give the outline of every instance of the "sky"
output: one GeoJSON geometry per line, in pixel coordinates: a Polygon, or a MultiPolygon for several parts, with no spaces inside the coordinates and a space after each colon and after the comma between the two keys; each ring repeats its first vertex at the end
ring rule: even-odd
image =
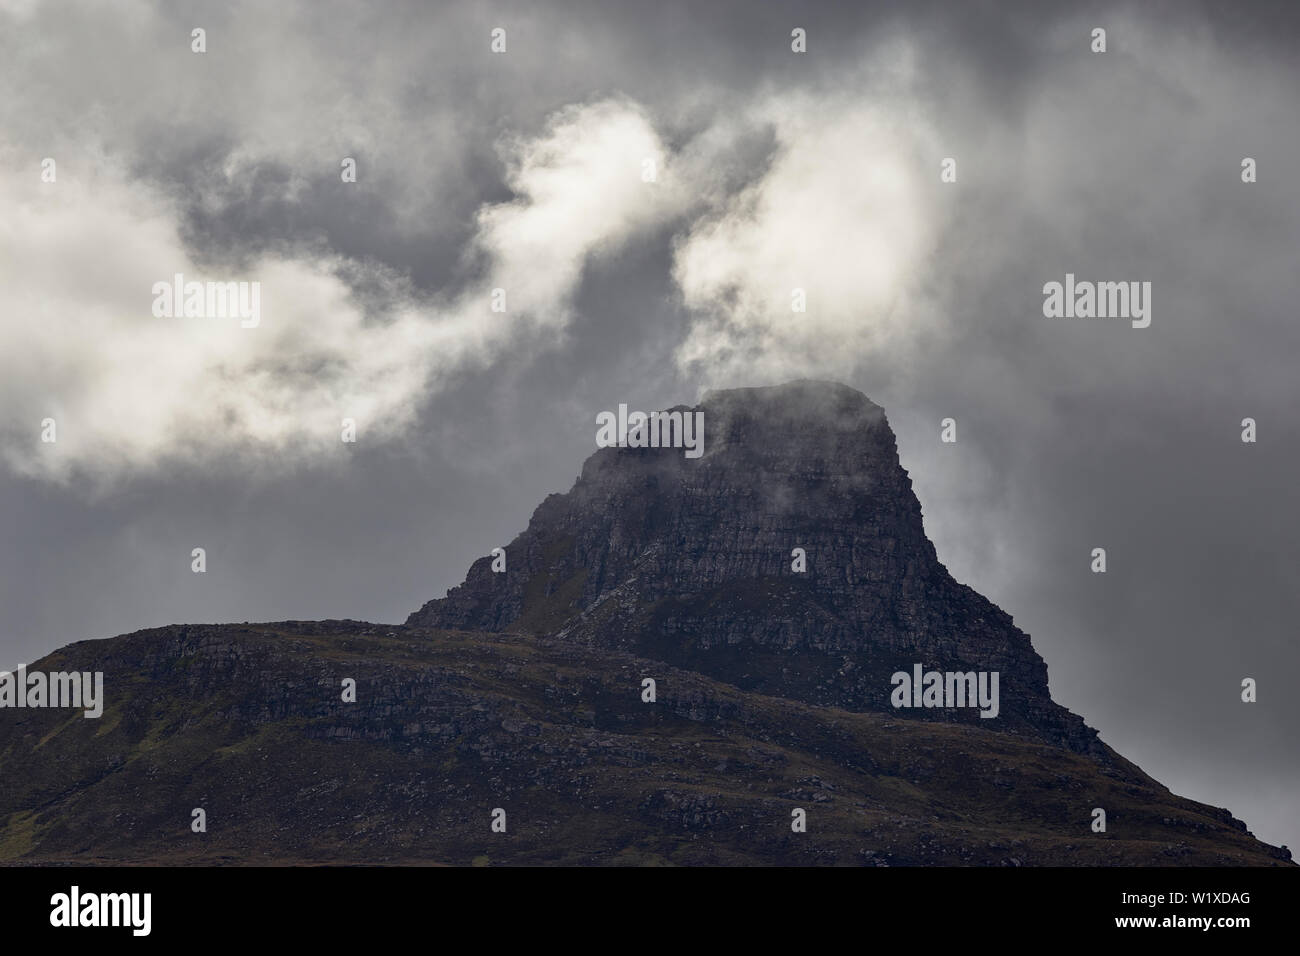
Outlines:
{"type": "Polygon", "coordinates": [[[696,403],[705,390],[819,377],[850,383],[886,409],[942,562],[1011,615],[1048,662],[1053,696],[1099,729],[1104,740],[1177,793],[1231,810],[1265,841],[1298,847],[1300,528],[1295,250],[1300,239],[1299,23],[1286,4],[1246,3],[584,3],[95,3],[0,0],[0,647],[0,667],[15,667],[66,643],[170,623],[342,618],[395,622],[460,581],[471,561],[514,537],[546,494],[568,490],[594,445],[597,411],[696,403]],[[1151,322],[1044,316],[1044,285],[1070,274],[1082,281],[1151,282],[1151,322]],[[260,319],[156,316],[155,284],[258,281],[260,319]],[[1258,680],[1257,702],[1240,700],[1244,677],[1258,680]],[[193,548],[206,550],[207,573],[191,573],[193,548]],[[341,419],[356,421],[356,442],[340,441],[341,419]],[[943,419],[955,419],[957,442],[940,441],[943,419]],[[1257,441],[1242,442],[1242,419],[1256,420],[1257,441]],[[1107,549],[1106,573],[1090,570],[1097,547],[1107,549]]]}

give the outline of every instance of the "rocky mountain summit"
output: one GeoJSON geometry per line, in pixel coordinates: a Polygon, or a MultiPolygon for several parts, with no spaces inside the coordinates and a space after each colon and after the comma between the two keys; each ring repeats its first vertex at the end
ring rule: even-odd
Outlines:
{"type": "Polygon", "coordinates": [[[1228,812],[1176,796],[1101,742],[1080,718],[1051,701],[1045,664],[1007,615],[947,573],[923,531],[921,512],[882,409],[844,385],[798,381],[784,386],[711,392],[697,409],[705,424],[703,455],[689,457],[679,448],[604,447],[591,456],[568,494],[549,496],[503,554],[474,563],[465,582],[396,626],[347,621],[172,626],[65,646],[27,671],[103,673],[103,716],[49,707],[0,710],[0,862],[539,864],[1161,865],[1289,865],[1290,852],[1259,842],[1228,812]],[[941,672],[998,672],[1000,705],[990,720],[973,707],[894,708],[890,676],[919,666],[941,672]],[[1094,809],[1105,809],[1107,829],[1093,830],[1094,809]]]}
{"type": "MultiPolygon", "coordinates": [[[[621,649],[718,678],[745,689],[843,709],[892,712],[890,675],[922,664],[927,670],[1000,673],[1001,708],[989,728],[1021,733],[1106,760],[1109,753],[1082,719],[1051,701],[1045,664],[1007,614],[948,574],[923,530],[922,513],[883,410],[857,391],[839,384],[802,381],[780,386],[710,392],[698,408],[705,424],[704,455],[694,460],[674,449],[610,447],[591,455],[571,492],[546,498],[525,531],[506,547],[506,572],[493,572],[491,556],[476,561],[463,584],[409,616],[407,625],[545,635],[588,645],[621,649]],[[805,570],[794,570],[796,548],[803,550],[805,570]]],[[[909,717],[981,721],[974,709],[920,709],[909,717]]]]}

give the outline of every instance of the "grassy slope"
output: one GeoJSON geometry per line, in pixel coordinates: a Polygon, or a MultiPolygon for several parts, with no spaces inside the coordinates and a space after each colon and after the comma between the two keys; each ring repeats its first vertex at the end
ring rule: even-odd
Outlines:
{"type": "Polygon", "coordinates": [[[287,624],[156,630],[63,648],[30,670],[104,670],[108,707],[99,721],[68,711],[0,710],[0,862],[218,862],[668,864],[729,863],[1167,865],[1277,865],[1282,861],[1213,809],[1174,796],[1129,764],[1108,772],[1084,757],[978,728],[827,709],[759,695],[622,654],[499,635],[405,631],[358,624],[317,635],[287,624]],[[347,675],[358,679],[359,703],[339,702],[339,681],[347,675]],[[658,680],[658,703],[640,702],[641,677],[658,680]],[[208,833],[189,831],[193,807],[207,809],[208,833]],[[508,833],[489,832],[494,807],[507,809],[508,833]],[[790,832],[794,807],[808,810],[808,833],[790,832]],[[1108,832],[1091,833],[1091,809],[1106,808],[1108,832]]]}

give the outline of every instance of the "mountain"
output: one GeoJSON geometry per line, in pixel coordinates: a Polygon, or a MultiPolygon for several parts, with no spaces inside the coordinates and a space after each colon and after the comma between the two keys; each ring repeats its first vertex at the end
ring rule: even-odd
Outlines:
{"type": "Polygon", "coordinates": [[[695,411],[704,413],[705,453],[695,460],[670,449],[608,447],[590,457],[571,492],[546,498],[525,531],[506,547],[507,574],[492,572],[492,556],[475,561],[464,584],[409,616],[407,625],[549,635],[590,646],[617,648],[717,678],[746,690],[850,710],[891,712],[891,675],[915,668],[1000,673],[1001,705],[997,720],[983,720],[975,710],[913,710],[911,717],[978,722],[1108,760],[1111,753],[1081,719],[1050,700],[1046,665],[1007,614],[948,574],[923,530],[922,513],[883,410],[854,389],[832,383],[796,382],[782,386],[710,392],[695,411]],[[804,549],[806,571],[792,571],[794,548],[804,549]]]}
{"type": "Polygon", "coordinates": [[[106,704],[99,720],[61,709],[0,709],[0,862],[436,862],[449,864],[1288,865],[1290,852],[1259,842],[1227,811],[1177,797],[1110,748],[1080,718],[1051,701],[1045,664],[1007,614],[949,576],[924,533],[921,512],[883,411],[858,392],[835,383],[795,382],[783,386],[710,392],[698,407],[672,410],[704,421],[702,455],[679,448],[606,447],[591,455],[570,492],[546,498],[517,539],[471,566],[465,582],[395,626],[348,621],[173,626],[64,647],[28,670],[103,672],[106,704]],[[997,707],[894,707],[894,674],[998,674],[997,707]],[[1092,831],[1094,808],[1106,810],[1106,831],[1092,831]],[[205,811],[206,833],[190,828],[196,808],[205,811]],[[802,810],[806,831],[791,828],[802,810]]]}

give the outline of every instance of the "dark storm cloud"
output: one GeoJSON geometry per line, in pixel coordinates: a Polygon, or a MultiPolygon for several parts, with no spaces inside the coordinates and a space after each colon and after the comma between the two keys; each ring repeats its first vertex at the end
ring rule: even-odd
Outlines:
{"type": "MultiPolygon", "coordinates": [[[[695,401],[705,386],[747,385],[799,374],[846,378],[888,411],[942,561],[1014,616],[1049,662],[1054,695],[1099,728],[1107,741],[1180,794],[1228,806],[1266,840],[1294,844],[1299,655],[1288,623],[1300,619],[1300,517],[1287,479],[1297,473],[1295,259],[1299,222],[1294,8],[1261,4],[1001,4],[645,4],[387,5],[317,4],[225,7],[169,4],[123,16],[95,7],[31,8],[0,36],[5,147],[29,166],[52,153],[74,179],[96,145],[129,169],[128,181],[172,203],[183,246],[198,262],[228,263],[265,251],[312,250],[377,265],[344,273],[358,297],[391,270],[419,293],[452,294],[484,265],[465,255],[483,205],[512,199],[499,149],[504,137],[539,137],[555,109],[621,94],[645,108],[669,150],[690,151],[715,132],[723,144],[698,195],[583,270],[568,324],[446,372],[401,434],[282,470],[171,466],[120,482],[108,495],[6,473],[0,488],[1,580],[6,667],[69,641],[175,621],[350,617],[395,621],[459,580],[470,561],[513,537],[545,494],[567,488],[592,447],[595,413],[623,401],[642,409],[695,401]],[[917,259],[919,315],[876,351],[833,329],[800,368],[767,354],[749,373],[714,362],[685,366],[676,351],[698,325],[672,275],[681,239],[704,212],[728,216],[727,201],[748,184],[771,196],[785,110],[749,115],[751,104],[803,89],[818,91],[832,131],[850,102],[877,96],[938,138],[922,196],[935,247],[917,259]],[[1152,328],[1043,318],[1041,286],[1071,271],[1082,278],[1152,281],[1152,328]],[[905,89],[859,85],[860,71],[897,40],[916,66],[905,89]],[[338,158],[356,155],[362,175],[356,191],[338,190],[338,158]],[[507,26],[511,53],[494,61],[486,52],[488,30],[507,26]],[[197,63],[187,46],[191,26],[206,26],[212,51],[197,63]],[[1237,174],[1243,155],[1260,160],[1260,182],[1245,187],[1237,174]],[[958,158],[957,185],[938,183],[938,157],[958,158]],[[1259,704],[1239,703],[1241,677],[1261,680],[1259,704]],[[809,30],[809,54],[789,54],[790,27],[809,30]],[[1108,28],[1108,53],[1087,52],[1091,26],[1108,28]],[[1108,548],[1108,574],[1087,571],[1092,547],[1108,548]],[[188,571],[193,546],[208,548],[208,575],[188,571]],[[1260,421],[1259,444],[1239,442],[1241,418],[1260,421]],[[939,444],[939,420],[958,420],[958,444],[939,444]]],[[[826,154],[827,171],[871,158],[826,154]]],[[[736,212],[737,237],[753,224],[736,212]]]]}

